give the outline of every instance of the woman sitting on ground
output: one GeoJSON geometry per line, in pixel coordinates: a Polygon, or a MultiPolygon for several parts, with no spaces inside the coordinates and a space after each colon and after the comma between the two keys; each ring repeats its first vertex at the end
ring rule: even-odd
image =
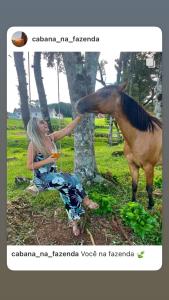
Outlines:
{"type": "Polygon", "coordinates": [[[49,129],[46,121],[33,117],[28,123],[27,128],[27,132],[30,142],[28,148],[28,158],[27,165],[29,169],[34,171],[34,183],[39,190],[56,189],[59,191],[65,207],[71,226],[72,226],[74,235],[78,236],[80,233],[77,222],[80,218],[81,215],[85,213],[82,203],[86,206],[92,209],[96,209],[99,207],[97,203],[94,202],[89,199],[81,184],[78,177],[74,174],[58,172],[56,165],[57,158],[52,157],[52,153],[56,153],[57,151],[56,145],[53,143],[56,141],[63,138],[71,133],[72,131],[82,119],[82,115],[79,115],[67,126],[63,129],[54,132],[49,135],[49,129]]]}

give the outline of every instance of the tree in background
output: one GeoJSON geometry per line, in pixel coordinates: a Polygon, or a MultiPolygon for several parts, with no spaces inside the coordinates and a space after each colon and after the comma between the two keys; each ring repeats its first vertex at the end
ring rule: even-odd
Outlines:
{"type": "Polygon", "coordinates": [[[43,83],[43,80],[41,68],[41,52],[35,52],[34,55],[34,63],[33,68],[34,66],[34,72],[35,80],[39,97],[39,101],[42,115],[43,119],[48,123],[48,125],[50,132],[52,132],[52,128],[49,113],[48,111],[47,100],[43,83]]]}
{"type": "Polygon", "coordinates": [[[70,103],[60,102],[61,103],[56,103],[48,104],[48,108],[54,109],[58,115],[59,111],[60,111],[60,113],[65,117],[72,117],[72,108],[70,103]]]}
{"type": "Polygon", "coordinates": [[[26,79],[26,74],[24,66],[24,63],[23,52],[14,52],[14,60],[17,74],[18,80],[19,86],[18,84],[18,89],[20,97],[20,101],[21,111],[23,121],[25,129],[27,128],[27,124],[30,118],[30,114],[28,100],[27,84],[26,79]]]}
{"type": "MultiPolygon", "coordinates": [[[[106,123],[107,123],[109,127],[108,134],[108,141],[109,145],[113,146],[113,143],[117,143],[121,141],[121,138],[117,122],[115,120],[111,115],[107,115],[106,118],[106,123]],[[113,136],[113,125],[115,125],[116,131],[116,141],[112,141],[115,139],[115,131],[113,136]]],[[[96,78],[96,80],[102,84],[104,86],[106,86],[108,84],[104,81],[106,81],[106,73],[105,66],[107,63],[107,61],[106,60],[102,60],[98,65],[98,70],[100,74],[100,79],[96,78]]],[[[115,83],[119,84],[120,83],[121,73],[121,66],[122,66],[120,62],[121,55],[120,53],[120,58],[115,60],[119,62],[119,66],[117,68],[116,66],[117,76],[117,82],[115,83]]]]}
{"type": "MultiPolygon", "coordinates": [[[[117,137],[118,142],[122,141],[121,140],[120,132],[118,126],[118,125],[115,119],[111,116],[109,116],[109,126],[108,141],[110,145],[113,145],[113,125],[115,125],[117,137]]],[[[116,81],[117,86],[121,81],[122,65],[122,53],[120,53],[120,55],[119,59],[117,59],[114,61],[118,64],[115,65],[116,72],[117,70],[116,81]]]]}
{"type": "Polygon", "coordinates": [[[55,109],[57,113],[59,113],[59,109],[60,111],[60,113],[64,115],[66,117],[72,117],[72,107],[70,103],[60,102],[58,105],[57,103],[55,109]],[[59,107],[60,105],[60,108],[59,107]]]}
{"type": "Polygon", "coordinates": [[[163,95],[162,90],[162,65],[161,58],[159,63],[160,65],[159,70],[159,74],[157,82],[155,89],[155,93],[156,95],[154,103],[154,111],[156,116],[160,119],[162,119],[162,93],[163,95]]]}
{"type": "Polygon", "coordinates": [[[154,108],[153,102],[155,98],[155,88],[160,71],[160,65],[162,54],[159,52],[153,53],[155,64],[154,68],[149,68],[146,64],[146,60],[152,53],[150,52],[121,52],[120,58],[116,60],[116,66],[117,71],[121,69],[119,76],[121,77],[121,82],[128,80],[127,93],[131,96],[141,104],[145,106],[152,111],[154,108]]]}

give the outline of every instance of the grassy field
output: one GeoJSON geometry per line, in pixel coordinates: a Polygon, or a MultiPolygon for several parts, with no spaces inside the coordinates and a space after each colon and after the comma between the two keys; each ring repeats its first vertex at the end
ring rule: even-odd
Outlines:
{"type": "MultiPolygon", "coordinates": [[[[101,208],[96,212],[90,212],[89,216],[96,218],[100,217],[109,220],[114,216],[120,216],[120,211],[123,206],[131,200],[131,178],[129,173],[127,161],[126,160],[121,152],[123,149],[123,143],[113,146],[109,146],[107,140],[108,127],[105,119],[96,119],[95,123],[96,127],[96,134],[105,134],[105,136],[100,137],[97,135],[95,138],[95,152],[98,169],[101,174],[112,182],[112,188],[102,185],[95,184],[85,187],[90,197],[99,203],[101,208]],[[115,155],[119,152],[120,155],[115,155]]],[[[57,191],[49,191],[43,192],[35,197],[33,197],[25,192],[25,189],[28,184],[15,184],[15,177],[25,177],[32,178],[32,173],[26,167],[27,151],[28,141],[21,120],[10,120],[9,118],[7,126],[7,134],[8,146],[7,150],[8,170],[8,202],[11,203],[16,201],[25,202],[30,203],[32,210],[42,214],[45,210],[49,213],[56,209],[61,209],[60,219],[66,220],[66,215],[61,200],[57,191]]],[[[143,239],[131,230],[132,240],[133,244],[159,244],[161,241],[161,198],[158,194],[154,196],[155,200],[155,207],[152,212],[147,213],[156,218],[160,229],[156,235],[158,235],[156,240],[153,234],[149,236],[149,239],[143,239]]],[[[65,137],[62,141],[62,150],[63,154],[62,159],[62,168],[64,172],[73,172],[73,159],[74,155],[73,144],[73,136],[69,137],[65,137]]],[[[145,179],[143,171],[141,169],[138,192],[138,199],[147,212],[147,195],[145,191],[145,179]]],[[[157,167],[155,170],[155,191],[161,189],[162,173],[161,167],[157,167]]],[[[112,237],[110,244],[124,244],[121,238],[117,235],[112,237]]],[[[69,123],[72,119],[65,118],[61,125],[64,126],[69,123]]],[[[56,129],[58,128],[57,120],[52,120],[53,127],[56,129]]]]}

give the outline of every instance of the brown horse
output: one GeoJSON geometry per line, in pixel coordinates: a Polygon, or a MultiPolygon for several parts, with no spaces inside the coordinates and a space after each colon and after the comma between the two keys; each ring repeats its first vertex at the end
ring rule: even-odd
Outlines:
{"type": "Polygon", "coordinates": [[[114,85],[105,86],[94,93],[80,99],[77,104],[77,111],[82,114],[86,112],[90,113],[91,112],[109,114],[115,118],[121,130],[125,141],[124,146],[124,153],[128,161],[130,171],[132,178],[132,201],[136,201],[136,196],[139,174],[139,167],[143,168],[146,176],[146,188],[149,200],[148,207],[150,209],[154,206],[154,202],[152,194],[153,188],[154,166],[161,162],[162,154],[162,124],[158,119],[147,112],[133,99],[124,92],[127,83],[118,86],[114,85]]]}

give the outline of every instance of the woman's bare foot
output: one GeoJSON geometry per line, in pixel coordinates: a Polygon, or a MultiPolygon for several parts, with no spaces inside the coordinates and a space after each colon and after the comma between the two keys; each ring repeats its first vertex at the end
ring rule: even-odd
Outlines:
{"type": "Polygon", "coordinates": [[[87,197],[85,197],[83,201],[83,204],[89,208],[92,209],[98,209],[99,208],[99,204],[98,204],[95,202],[91,200],[87,197]]]}
{"type": "Polygon", "coordinates": [[[79,236],[80,232],[80,231],[78,227],[77,221],[72,221],[70,224],[71,228],[72,226],[73,233],[75,236],[79,236]]]}

